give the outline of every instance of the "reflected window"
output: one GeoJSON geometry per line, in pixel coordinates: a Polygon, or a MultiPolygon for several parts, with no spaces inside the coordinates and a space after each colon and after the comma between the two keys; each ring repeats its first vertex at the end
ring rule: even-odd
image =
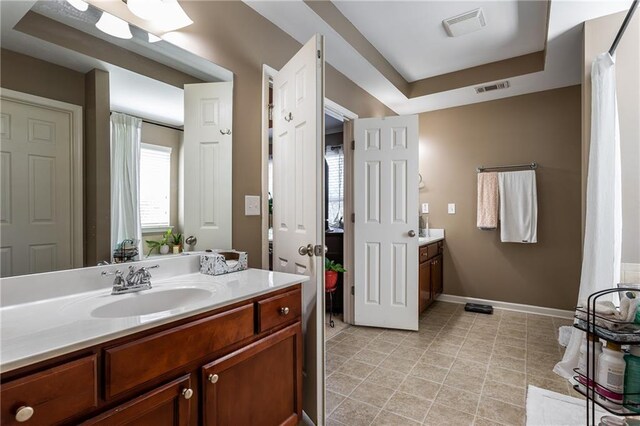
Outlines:
{"type": "Polygon", "coordinates": [[[157,145],[141,143],[140,162],[140,204],[141,224],[143,229],[153,228],[168,227],[170,223],[170,186],[171,164],[171,148],[157,145]]]}

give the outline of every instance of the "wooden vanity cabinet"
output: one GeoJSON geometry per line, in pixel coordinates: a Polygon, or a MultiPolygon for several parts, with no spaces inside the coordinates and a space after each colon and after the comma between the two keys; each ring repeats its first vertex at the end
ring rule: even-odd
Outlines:
{"type": "Polygon", "coordinates": [[[300,355],[302,350],[302,335],[300,327],[294,325],[277,332],[266,338],[206,365],[202,369],[204,425],[212,426],[239,425],[298,425],[302,408],[300,355]]]}
{"type": "Polygon", "coordinates": [[[419,297],[419,312],[421,313],[435,300],[437,296],[443,292],[443,267],[442,262],[444,245],[443,247],[443,241],[440,241],[419,247],[419,283],[418,287],[419,297]]]}
{"type": "Polygon", "coordinates": [[[295,425],[302,419],[302,365],[301,286],[297,284],[248,300],[170,323],[2,374],[0,378],[1,424],[49,425],[54,424],[181,426],[258,424],[263,425],[295,425]]]}

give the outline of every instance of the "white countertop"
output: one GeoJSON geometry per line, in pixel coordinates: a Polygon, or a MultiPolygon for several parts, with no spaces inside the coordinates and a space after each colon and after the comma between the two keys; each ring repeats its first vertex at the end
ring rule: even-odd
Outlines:
{"type": "Polygon", "coordinates": [[[440,241],[445,239],[444,229],[430,229],[429,232],[429,236],[425,237],[419,237],[419,246],[430,244],[435,242],[440,241]]]}
{"type": "Polygon", "coordinates": [[[4,372],[90,346],[231,304],[299,283],[308,281],[309,277],[254,269],[216,276],[192,273],[152,280],[153,288],[142,292],[111,296],[111,288],[105,288],[34,301],[0,307],[0,372],[4,372]],[[151,314],[116,318],[96,318],[90,314],[94,309],[120,299],[133,298],[145,293],[160,292],[169,288],[186,288],[206,289],[211,295],[181,307],[151,314]]]}

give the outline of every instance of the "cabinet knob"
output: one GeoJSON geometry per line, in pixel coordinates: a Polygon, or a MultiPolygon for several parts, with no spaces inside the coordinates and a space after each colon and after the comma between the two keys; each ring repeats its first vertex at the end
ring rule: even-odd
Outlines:
{"type": "Polygon", "coordinates": [[[281,315],[285,316],[289,314],[290,310],[288,307],[281,307],[279,311],[281,315]]]}
{"type": "Polygon", "coordinates": [[[213,384],[217,383],[219,378],[220,377],[216,374],[210,374],[208,377],[208,381],[213,384]]]}
{"type": "Polygon", "coordinates": [[[187,400],[188,400],[192,397],[194,392],[193,391],[191,388],[184,388],[182,392],[182,396],[187,400]]]}
{"type": "Polygon", "coordinates": [[[34,413],[34,409],[32,407],[28,406],[22,406],[17,409],[15,416],[15,420],[18,422],[23,422],[27,421],[32,417],[34,413]]]}

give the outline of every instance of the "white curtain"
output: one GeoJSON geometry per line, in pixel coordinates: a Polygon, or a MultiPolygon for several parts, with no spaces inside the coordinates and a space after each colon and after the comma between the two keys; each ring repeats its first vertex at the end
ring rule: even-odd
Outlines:
{"type": "Polygon", "coordinates": [[[130,239],[137,242],[139,253],[142,254],[142,237],[140,211],[140,152],[142,119],[119,113],[111,113],[111,249],[116,248],[123,240],[130,239]]]}
{"type": "MultiPolygon", "coordinates": [[[[620,281],[622,226],[620,146],[616,93],[615,62],[608,52],[598,56],[592,65],[592,86],[591,135],[587,181],[585,234],[581,278],[578,301],[584,301],[591,294],[597,291],[613,287],[620,281]]],[[[554,371],[567,379],[574,375],[572,369],[577,366],[580,346],[584,333],[574,329],[562,361],[555,366],[554,371]]]]}

